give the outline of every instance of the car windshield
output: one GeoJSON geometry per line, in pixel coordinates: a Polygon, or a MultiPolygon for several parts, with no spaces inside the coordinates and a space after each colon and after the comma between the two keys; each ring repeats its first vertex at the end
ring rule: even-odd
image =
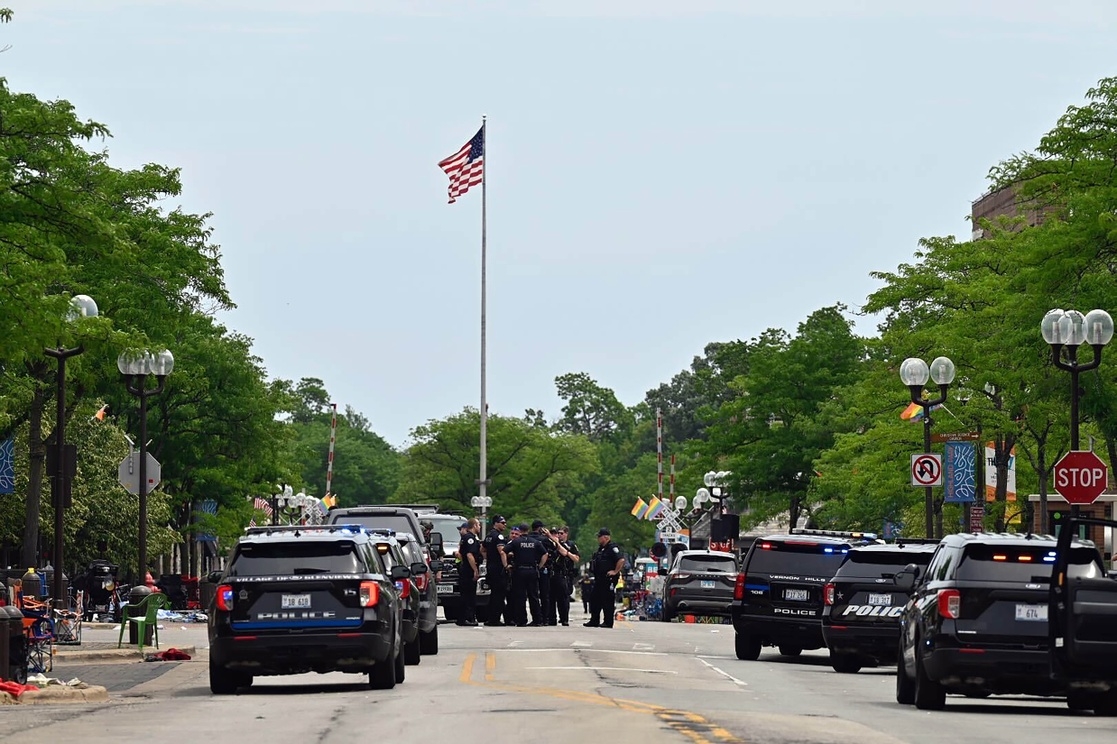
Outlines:
{"type": "MultiPolygon", "coordinates": [[[[966,547],[963,560],[958,568],[957,579],[973,581],[1001,581],[1030,583],[1050,581],[1056,551],[1049,546],[1026,547],[1022,546],[1002,546],[983,544],[973,544],[966,547]]],[[[1098,561],[1097,551],[1089,548],[1080,548],[1071,550],[1067,576],[1078,578],[1104,578],[1105,574],[1098,561]]]]}
{"type": "Polygon", "coordinates": [[[731,556],[705,555],[695,555],[693,556],[682,556],[679,560],[678,571],[689,572],[710,572],[737,573],[736,560],[731,556]]]}
{"type": "Polygon", "coordinates": [[[840,544],[822,544],[804,541],[767,541],[761,540],[753,547],[747,568],[748,573],[756,572],[808,576],[833,577],[848,552],[848,546],[840,544]]]}
{"type": "Polygon", "coordinates": [[[323,542],[279,542],[263,544],[253,543],[244,543],[239,546],[228,571],[228,576],[276,576],[329,573],[342,573],[347,574],[362,573],[366,570],[355,551],[355,545],[351,541],[323,542]]]}
{"type": "Polygon", "coordinates": [[[861,551],[854,549],[849,553],[846,561],[837,572],[837,576],[852,578],[892,578],[899,571],[910,564],[928,566],[932,551],[861,551]]]}
{"type": "Polygon", "coordinates": [[[403,514],[382,514],[374,513],[368,514],[350,513],[341,517],[339,521],[348,524],[358,524],[366,527],[387,529],[397,532],[414,532],[414,528],[408,517],[403,514]]]}
{"type": "Polygon", "coordinates": [[[432,523],[433,527],[432,531],[442,536],[444,551],[449,552],[456,550],[461,539],[458,527],[468,519],[463,517],[452,517],[444,515],[438,515],[424,514],[421,518],[432,523]]]}

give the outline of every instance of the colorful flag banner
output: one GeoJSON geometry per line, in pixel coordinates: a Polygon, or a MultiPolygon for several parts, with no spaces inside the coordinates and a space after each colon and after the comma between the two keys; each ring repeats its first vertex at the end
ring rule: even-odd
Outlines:
{"type": "MultiPolygon", "coordinates": [[[[987,442],[984,449],[985,461],[985,501],[990,502],[994,501],[998,483],[995,459],[995,442],[987,442]]],[[[1015,446],[1009,452],[1006,471],[1006,501],[1015,502],[1017,498],[1015,459],[1016,455],[1015,446]]]]}
{"type": "MultiPolygon", "coordinates": [[[[216,501],[211,499],[206,499],[197,502],[197,512],[213,516],[216,516],[218,505],[216,501]]],[[[196,538],[198,542],[216,542],[216,538],[212,533],[199,532],[196,538]]]]}
{"type": "Polygon", "coordinates": [[[454,203],[457,197],[466,193],[471,186],[481,184],[483,180],[485,137],[484,125],[472,139],[463,146],[458,152],[439,162],[439,167],[446,173],[450,180],[448,189],[449,203],[454,203]]]}
{"type": "Polygon", "coordinates": [[[15,477],[14,458],[14,439],[10,439],[0,443],[0,494],[10,494],[14,492],[14,481],[15,477]]]}
{"type": "Polygon", "coordinates": [[[650,520],[654,519],[661,514],[664,509],[664,502],[657,497],[653,496],[649,502],[646,518],[650,520]]]}
{"type": "MultiPolygon", "coordinates": [[[[915,402],[911,402],[901,413],[899,417],[903,420],[910,421],[917,421],[923,419],[923,407],[915,402]]],[[[943,407],[941,404],[939,405],[931,406],[930,410],[933,411],[943,407]]]]}
{"type": "Polygon", "coordinates": [[[636,504],[632,507],[631,514],[639,519],[643,519],[648,510],[649,506],[642,498],[638,498],[636,504]]]}
{"type": "Polygon", "coordinates": [[[269,518],[273,516],[273,510],[269,500],[261,497],[255,497],[253,504],[253,507],[257,510],[264,512],[269,518]]]}
{"type": "Polygon", "coordinates": [[[965,441],[949,441],[944,443],[943,469],[944,503],[970,503],[976,499],[976,448],[973,442],[965,441]]]}

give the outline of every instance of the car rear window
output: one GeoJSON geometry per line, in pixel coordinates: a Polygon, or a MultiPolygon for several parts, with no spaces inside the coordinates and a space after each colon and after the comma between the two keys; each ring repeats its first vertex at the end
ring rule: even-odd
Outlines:
{"type": "Polygon", "coordinates": [[[355,545],[349,541],[332,542],[279,542],[263,544],[245,543],[240,545],[228,572],[229,576],[257,576],[332,573],[365,573],[366,569],[355,551],[355,545]]]}
{"type": "Polygon", "coordinates": [[[713,572],[736,573],[737,569],[736,560],[730,556],[719,556],[713,555],[699,556],[684,556],[680,558],[678,570],[694,572],[713,572]]]}
{"type": "Polygon", "coordinates": [[[846,561],[840,568],[836,575],[852,578],[889,578],[908,565],[913,563],[920,566],[925,566],[929,564],[932,553],[928,551],[893,552],[889,551],[865,551],[851,550],[846,561]]]}
{"type": "Polygon", "coordinates": [[[839,544],[823,544],[808,542],[758,541],[754,546],[746,571],[751,572],[833,577],[849,550],[848,546],[839,544]]]}
{"type": "MultiPolygon", "coordinates": [[[[958,580],[978,581],[1049,582],[1056,552],[1049,546],[1002,546],[983,544],[973,544],[967,546],[956,576],[958,580]]],[[[1101,578],[1106,576],[1099,563],[1096,551],[1086,548],[1071,550],[1068,576],[1083,578],[1101,578]]]]}
{"type": "Polygon", "coordinates": [[[405,532],[413,534],[417,531],[407,516],[402,514],[351,514],[341,515],[336,523],[357,524],[371,528],[381,528],[391,530],[395,532],[405,532]]]}

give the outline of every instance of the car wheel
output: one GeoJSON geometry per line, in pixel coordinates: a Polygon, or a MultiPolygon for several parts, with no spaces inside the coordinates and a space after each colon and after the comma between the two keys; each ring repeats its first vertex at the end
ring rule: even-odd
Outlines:
{"type": "Polygon", "coordinates": [[[209,665],[209,683],[212,695],[228,695],[236,693],[238,689],[242,684],[241,675],[218,666],[211,662],[209,665]]]}
{"type": "Polygon", "coordinates": [[[784,656],[795,657],[799,656],[802,652],[802,648],[793,645],[785,644],[778,647],[780,654],[784,656]]]}
{"type": "Polygon", "coordinates": [[[438,652],[438,627],[437,623],[431,631],[419,634],[419,641],[420,653],[424,655],[436,655],[438,652]]]}
{"type": "Polygon", "coordinates": [[[413,641],[406,644],[404,648],[404,660],[407,665],[416,665],[420,663],[421,657],[420,638],[418,637],[413,641]]]}
{"type": "Polygon", "coordinates": [[[917,708],[923,710],[942,710],[945,706],[945,690],[941,684],[930,679],[924,669],[918,650],[919,646],[917,641],[915,655],[915,663],[914,702],[917,708]]]}
{"type": "Polygon", "coordinates": [[[393,664],[394,678],[396,683],[403,683],[405,679],[406,670],[405,647],[400,649],[395,658],[393,664]]]}
{"type": "Polygon", "coordinates": [[[859,657],[854,654],[839,654],[831,653],[830,658],[832,668],[837,672],[841,673],[854,674],[859,672],[862,667],[862,663],[859,657]]]}
{"type": "Polygon", "coordinates": [[[753,661],[758,659],[761,651],[761,644],[760,640],[746,634],[739,632],[735,632],[735,651],[738,659],[753,661]]]}
{"type": "Polygon", "coordinates": [[[665,605],[662,612],[662,622],[670,622],[675,618],[674,612],[665,605]]]}
{"type": "Polygon", "coordinates": [[[1117,716],[1117,690],[1112,689],[1103,693],[1095,693],[1092,702],[1092,707],[1095,715],[1103,717],[1112,717],[1117,716]]]}
{"type": "Polygon", "coordinates": [[[447,621],[455,622],[459,619],[458,607],[443,606],[444,614],[447,621]]]}
{"type": "Polygon", "coordinates": [[[376,664],[369,673],[369,687],[373,689],[385,690],[394,688],[396,681],[396,677],[394,659],[390,658],[376,664]]]}

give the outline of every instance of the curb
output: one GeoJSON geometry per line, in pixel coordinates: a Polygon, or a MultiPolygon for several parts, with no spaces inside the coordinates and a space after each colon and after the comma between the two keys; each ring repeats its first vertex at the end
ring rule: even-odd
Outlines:
{"type": "Polygon", "coordinates": [[[106,688],[102,686],[90,685],[83,688],[72,688],[61,685],[45,687],[37,691],[29,691],[12,700],[14,704],[27,705],[60,704],[103,703],[109,701],[109,696],[106,688]]]}
{"type": "MultiPolygon", "coordinates": [[[[143,653],[134,648],[105,649],[82,651],[69,651],[61,652],[55,651],[54,660],[59,663],[66,662],[79,663],[101,661],[118,661],[122,663],[138,661],[142,661],[148,653],[157,653],[163,649],[157,649],[153,646],[147,646],[143,653]]],[[[189,655],[193,658],[197,656],[196,648],[193,644],[186,646],[174,646],[189,655]]],[[[169,649],[173,646],[163,644],[169,649]]]]}

